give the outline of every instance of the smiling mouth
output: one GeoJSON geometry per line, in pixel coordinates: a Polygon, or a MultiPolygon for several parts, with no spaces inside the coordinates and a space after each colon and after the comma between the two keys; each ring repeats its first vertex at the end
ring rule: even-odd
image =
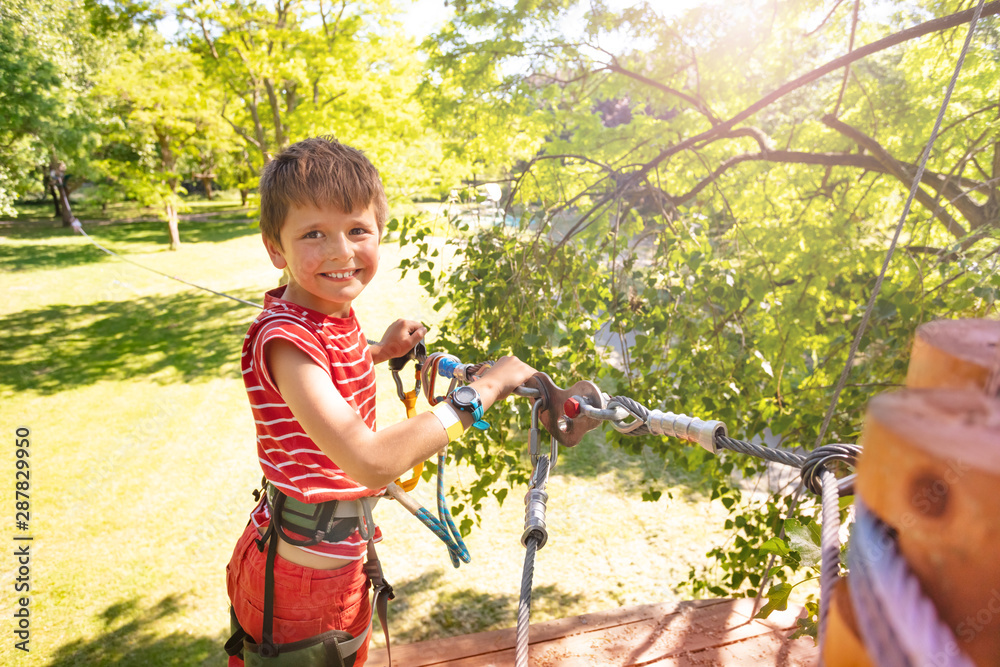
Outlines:
{"type": "Polygon", "coordinates": [[[355,270],[321,273],[320,275],[331,279],[338,280],[346,280],[352,278],[360,272],[360,268],[355,270]]]}

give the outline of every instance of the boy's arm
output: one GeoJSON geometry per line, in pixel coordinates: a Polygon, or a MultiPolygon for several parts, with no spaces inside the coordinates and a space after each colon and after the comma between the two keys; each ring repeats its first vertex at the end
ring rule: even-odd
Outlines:
{"type": "Polygon", "coordinates": [[[389,326],[381,340],[376,342],[368,341],[371,354],[374,363],[379,363],[405,355],[419,342],[423,339],[427,332],[427,328],[417,321],[399,319],[389,326]]]}
{"type": "MultiPolygon", "coordinates": [[[[442,449],[448,442],[448,436],[437,417],[428,412],[373,433],[336,389],[326,372],[306,354],[287,341],[277,339],[268,343],[265,352],[268,369],[283,398],[311,440],[353,480],[371,489],[381,488],[442,449]]],[[[504,357],[482,378],[470,384],[480,393],[485,411],[498,400],[504,398],[534,374],[535,370],[514,357],[504,357]]],[[[465,430],[472,426],[473,415],[459,411],[459,416],[465,430]]]]}

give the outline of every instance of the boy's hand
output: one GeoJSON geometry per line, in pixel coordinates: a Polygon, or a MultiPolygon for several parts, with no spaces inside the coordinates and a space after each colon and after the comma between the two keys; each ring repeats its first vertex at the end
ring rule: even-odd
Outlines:
{"type": "Polygon", "coordinates": [[[374,363],[379,363],[407,354],[419,342],[423,339],[427,332],[427,328],[418,321],[399,319],[389,326],[379,343],[369,345],[374,363]]]}
{"type": "Polygon", "coordinates": [[[481,384],[490,387],[495,394],[492,402],[503,400],[529,379],[536,374],[536,370],[515,356],[504,356],[499,359],[482,377],[473,384],[478,389],[481,384]]]}

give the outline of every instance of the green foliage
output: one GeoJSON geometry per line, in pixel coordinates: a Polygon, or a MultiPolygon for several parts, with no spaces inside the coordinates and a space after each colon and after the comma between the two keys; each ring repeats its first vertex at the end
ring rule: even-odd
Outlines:
{"type": "Polygon", "coordinates": [[[429,186],[443,159],[436,133],[422,122],[420,105],[412,98],[421,67],[412,41],[393,18],[396,9],[390,2],[318,3],[294,0],[272,6],[246,0],[225,4],[187,0],[178,4],[183,46],[200,59],[206,82],[221,97],[221,117],[237,133],[246,152],[246,162],[255,172],[290,143],[313,136],[330,135],[364,150],[379,168],[391,196],[406,196],[429,186]]]}
{"type": "MultiPolygon", "coordinates": [[[[592,378],[610,395],[625,394],[645,405],[724,421],[740,439],[779,437],[782,447],[812,449],[902,208],[908,183],[859,151],[859,131],[904,165],[918,162],[964,36],[965,26],[885,50],[855,64],[841,99],[841,74],[802,84],[725,132],[717,127],[787,81],[842,53],[852,14],[846,4],[831,15],[816,2],[712,4],[672,17],[659,16],[650,4],[619,12],[594,4],[579,34],[567,34],[563,3],[460,2],[455,20],[434,40],[424,92],[430,111],[451,127],[455,150],[512,182],[507,203],[523,224],[457,230],[454,271],[440,276],[419,224],[400,236],[421,251],[408,265],[448,314],[436,344],[468,361],[513,352],[564,385],[592,378]]],[[[912,331],[930,318],[983,316],[995,312],[1000,166],[996,100],[1000,90],[995,17],[984,19],[928,167],[925,193],[908,218],[824,441],[855,441],[868,397],[903,381],[912,331]]],[[[772,601],[776,609],[796,571],[815,566],[816,504],[775,487],[763,502],[744,492],[767,481],[763,463],[735,455],[712,457],[702,450],[659,438],[632,438],[607,429],[608,440],[632,452],[647,447],[673,466],[695,475],[730,512],[731,539],[709,551],[710,565],[692,570],[688,586],[695,595],[753,595],[773,554],[778,557],[772,601]]],[[[466,442],[462,455],[489,479],[524,480],[523,446],[499,428],[466,442]]],[[[858,39],[870,41],[919,20],[902,13],[881,26],[862,16],[858,39]]],[[[518,407],[504,418],[515,429],[527,428],[527,410],[518,407]]],[[[957,10],[959,3],[939,3],[935,16],[957,10]]]]}
{"type": "Polygon", "coordinates": [[[102,174],[100,185],[113,196],[133,198],[144,205],[158,207],[166,219],[174,212],[183,210],[181,179],[219,161],[218,154],[226,155],[236,150],[235,136],[219,115],[221,101],[204,80],[195,58],[188,52],[152,42],[145,50],[122,54],[114,65],[98,75],[91,96],[102,108],[104,142],[94,163],[102,174]]]}

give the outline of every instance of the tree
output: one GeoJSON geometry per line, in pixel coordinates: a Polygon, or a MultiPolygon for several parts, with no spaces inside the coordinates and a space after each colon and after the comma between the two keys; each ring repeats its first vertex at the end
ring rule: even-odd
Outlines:
{"type": "Polygon", "coordinates": [[[22,29],[20,6],[0,2],[0,107],[5,111],[0,117],[0,215],[16,215],[12,203],[31,175],[31,169],[43,159],[41,148],[34,139],[43,128],[42,120],[54,113],[58,105],[54,93],[60,83],[56,67],[41,54],[28,32],[22,29]]]}
{"type": "MultiPolygon", "coordinates": [[[[454,130],[455,145],[511,181],[507,206],[522,213],[521,230],[485,229],[457,249],[460,268],[449,276],[421,275],[452,313],[440,333],[456,353],[467,359],[511,351],[566,379],[595,378],[608,393],[628,395],[647,405],[724,421],[745,440],[779,433],[785,446],[812,449],[895,225],[972,15],[960,2],[897,3],[897,13],[883,22],[861,11],[859,3],[774,2],[707,4],[668,18],[647,3],[618,12],[592,2],[578,35],[565,35],[572,2],[502,3],[458,0],[455,19],[434,41],[425,98],[433,115],[454,130]],[[616,364],[594,340],[598,329],[634,343],[616,364]],[[509,128],[498,152],[483,135],[496,127],[509,128]],[[445,91],[435,88],[439,79],[455,83],[445,91]]],[[[866,398],[879,387],[902,382],[911,333],[919,323],[935,317],[974,316],[996,311],[1000,166],[1000,54],[995,2],[987,5],[913,211],[903,228],[903,251],[895,255],[825,442],[854,440],[866,398]]],[[[671,464],[696,472],[731,511],[732,542],[713,550],[714,567],[692,572],[692,590],[739,595],[760,585],[769,554],[760,547],[790,519],[809,525],[815,506],[778,493],[760,507],[742,493],[738,478],[753,479],[764,467],[751,459],[718,458],[656,438],[631,439],[608,429],[609,439],[630,450],[648,446],[671,464]]],[[[500,432],[489,450],[472,441],[461,453],[487,474],[469,493],[474,507],[497,477],[524,478],[516,450],[500,432]]]]}
{"type": "Polygon", "coordinates": [[[391,190],[403,193],[430,182],[437,165],[428,161],[428,155],[440,154],[437,135],[421,126],[420,107],[412,96],[421,72],[412,42],[392,19],[395,10],[389,2],[306,2],[302,0],[286,0],[270,5],[247,1],[224,4],[213,2],[183,2],[177,11],[185,31],[185,44],[202,59],[207,81],[223,93],[222,116],[242,141],[256,170],[271,160],[272,156],[295,140],[328,133],[365,151],[379,167],[391,190]]]}
{"type": "Polygon", "coordinates": [[[48,3],[35,0],[1,0],[0,5],[0,73],[0,106],[5,110],[0,122],[0,209],[6,214],[17,215],[11,204],[42,177],[66,226],[70,223],[69,194],[82,183],[100,176],[92,167],[102,142],[100,130],[103,121],[88,94],[94,85],[94,74],[111,68],[120,54],[141,47],[152,31],[150,26],[161,14],[147,3],[112,0],[56,0],[48,3]]]}
{"type": "Polygon", "coordinates": [[[104,162],[105,175],[125,191],[146,205],[161,207],[169,229],[171,249],[180,248],[178,214],[182,205],[180,183],[182,174],[203,173],[214,165],[219,155],[233,150],[234,138],[220,116],[221,100],[204,80],[196,58],[186,51],[153,42],[145,49],[122,55],[114,65],[103,72],[92,94],[112,120],[105,132],[108,144],[120,147],[115,159],[104,162]]]}

